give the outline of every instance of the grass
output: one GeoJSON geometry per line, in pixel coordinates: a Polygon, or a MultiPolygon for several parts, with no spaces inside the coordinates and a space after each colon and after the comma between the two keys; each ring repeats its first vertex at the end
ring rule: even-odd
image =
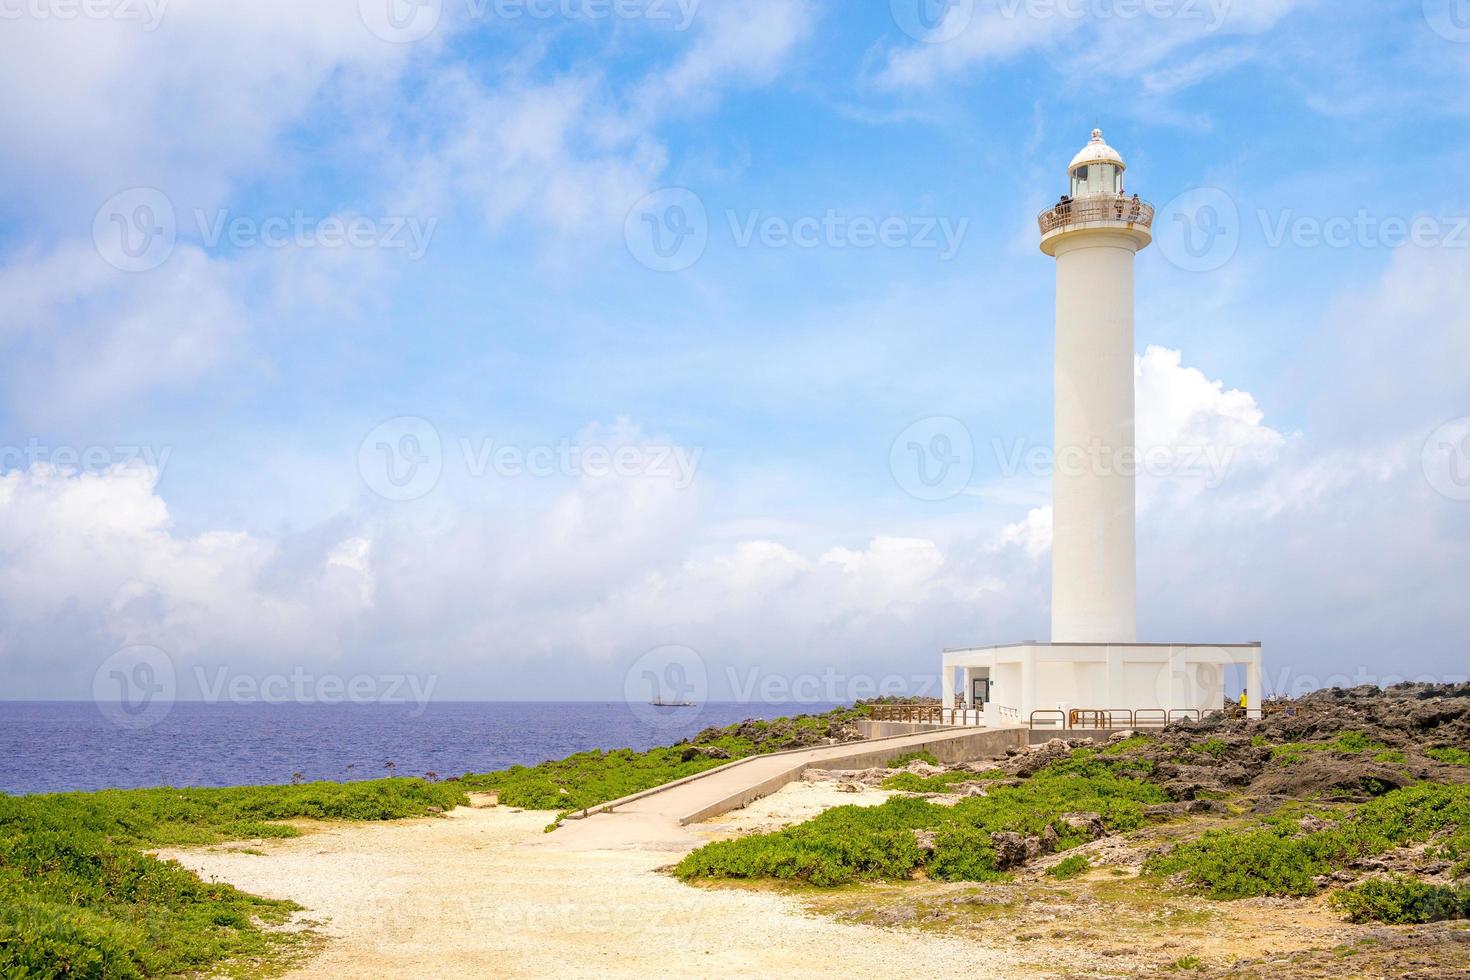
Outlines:
{"type": "Polygon", "coordinates": [[[958,783],[973,781],[976,777],[971,773],[960,771],[939,774],[927,777],[907,772],[898,773],[885,779],[882,785],[882,789],[916,793],[944,793],[958,783]]]}
{"type": "Polygon", "coordinates": [[[449,785],[399,779],[374,782],[229,789],[160,789],[12,797],[0,795],[0,977],[62,977],[135,978],[220,970],[223,964],[284,957],[307,938],[299,933],[274,930],[297,908],[292,903],[256,898],[226,885],[206,883],[178,865],[143,854],[143,849],[177,845],[196,845],[250,837],[289,837],[299,832],[276,821],[296,818],[382,820],[427,814],[431,807],[446,809],[463,801],[463,792],[449,785]]]}
{"type": "Polygon", "coordinates": [[[887,767],[891,769],[900,769],[915,761],[922,762],[932,766],[940,765],[939,760],[931,753],[926,750],[919,750],[902,754],[889,761],[887,767]]]}
{"type": "Polygon", "coordinates": [[[1450,747],[1426,749],[1425,753],[1428,757],[1444,763],[1462,766],[1470,766],[1470,751],[1461,748],[1450,747]]]}
{"type": "Polygon", "coordinates": [[[1147,861],[1145,872],[1160,875],[1182,875],[1186,881],[1221,900],[1257,896],[1309,896],[1318,891],[1314,879],[1342,867],[1355,858],[1376,855],[1402,845],[1436,839],[1439,852],[1452,859],[1465,859],[1470,853],[1470,786],[1423,783],[1386,794],[1352,809],[1336,827],[1303,834],[1288,820],[1271,821],[1259,828],[1240,831],[1211,831],[1147,861]]]}
{"type": "Polygon", "coordinates": [[[534,810],[556,811],[563,816],[714,768],[736,759],[799,747],[830,736],[866,711],[860,708],[845,708],[819,715],[751,722],[703,732],[689,743],[637,752],[631,749],[587,752],[529,767],[519,766],[491,774],[466,776],[459,782],[464,788],[497,792],[500,804],[534,810]],[[717,750],[713,757],[702,750],[717,750]]]}
{"type": "Polygon", "coordinates": [[[777,879],[828,887],[857,881],[904,880],[919,874],[945,881],[987,881],[1003,876],[991,835],[1003,831],[1037,835],[1051,827],[1059,851],[1084,842],[1085,835],[1060,820],[1062,813],[1088,811],[1100,813],[1110,830],[1132,830],[1144,822],[1144,806],[1167,799],[1160,789],[1129,774],[1130,760],[1112,759],[1083,748],[1017,786],[996,786],[988,796],[967,798],[947,807],[912,797],[895,797],[876,807],[838,807],[802,824],[776,832],[711,843],[686,856],[674,869],[680,879],[777,879]],[[921,847],[915,830],[933,833],[933,849],[921,847]]]}

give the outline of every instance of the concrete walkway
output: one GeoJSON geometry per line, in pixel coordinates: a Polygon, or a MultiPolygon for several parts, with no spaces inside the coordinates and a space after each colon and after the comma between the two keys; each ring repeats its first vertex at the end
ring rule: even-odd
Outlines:
{"type": "Polygon", "coordinates": [[[798,779],[806,769],[861,769],[883,765],[899,755],[923,749],[945,762],[958,762],[1002,755],[1008,747],[1026,744],[1026,728],[998,729],[941,729],[897,736],[751,757],[590,810],[587,816],[568,819],[544,841],[545,846],[567,850],[646,849],[685,851],[703,842],[687,826],[746,805],[798,779]]]}

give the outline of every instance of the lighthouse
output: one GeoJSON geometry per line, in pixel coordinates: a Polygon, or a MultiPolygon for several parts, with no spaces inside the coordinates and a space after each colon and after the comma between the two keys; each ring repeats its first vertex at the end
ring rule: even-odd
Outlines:
{"type": "Polygon", "coordinates": [[[1054,208],[1040,216],[1042,251],[1056,260],[1056,298],[1054,393],[1053,537],[1051,633],[1053,642],[1135,642],[1136,634],[1134,319],[1134,256],[1151,243],[1152,208],[1124,189],[1125,161],[1094,128],[1089,142],[1068,165],[1069,191],[1054,208]]]}
{"type": "Polygon", "coordinates": [[[1096,128],[1085,146],[1070,160],[1061,199],[1038,215],[1041,251],[1055,261],[1054,439],[1051,640],[946,649],[942,654],[941,691],[946,723],[1025,726],[1033,730],[1158,726],[1222,709],[1228,670],[1242,674],[1250,713],[1259,717],[1263,684],[1261,643],[1139,642],[1137,633],[1134,258],[1152,243],[1153,208],[1125,186],[1126,162],[1096,128]]]}

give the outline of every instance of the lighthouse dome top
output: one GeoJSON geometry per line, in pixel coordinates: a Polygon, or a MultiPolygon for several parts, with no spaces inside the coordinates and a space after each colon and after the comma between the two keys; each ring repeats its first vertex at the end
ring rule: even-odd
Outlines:
{"type": "Polygon", "coordinates": [[[1094,129],[1088,144],[1076,154],[1069,165],[1069,172],[1080,166],[1097,163],[1112,163],[1120,170],[1127,168],[1120,154],[1106,142],[1100,129],[1094,129]]]}

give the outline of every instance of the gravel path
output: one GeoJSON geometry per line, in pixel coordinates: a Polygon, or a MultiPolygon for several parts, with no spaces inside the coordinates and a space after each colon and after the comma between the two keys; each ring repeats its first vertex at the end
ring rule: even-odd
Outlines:
{"type": "MultiPolygon", "coordinates": [[[[465,807],[440,818],[377,824],[333,824],[299,838],[249,844],[264,855],[241,852],[239,845],[161,853],[202,874],[262,895],[296,900],[329,938],[324,952],[289,977],[682,976],[844,976],[903,973],[935,977],[1009,976],[1017,965],[1014,955],[961,940],[838,922],[807,914],[796,900],[768,891],[687,887],[659,871],[700,839],[720,835],[720,825],[696,826],[684,841],[657,840],[616,850],[571,850],[554,845],[556,834],[543,834],[549,814],[465,807]]],[[[751,806],[736,825],[771,826],[797,820],[834,804],[855,802],[852,797],[799,783],[751,806]]]]}

